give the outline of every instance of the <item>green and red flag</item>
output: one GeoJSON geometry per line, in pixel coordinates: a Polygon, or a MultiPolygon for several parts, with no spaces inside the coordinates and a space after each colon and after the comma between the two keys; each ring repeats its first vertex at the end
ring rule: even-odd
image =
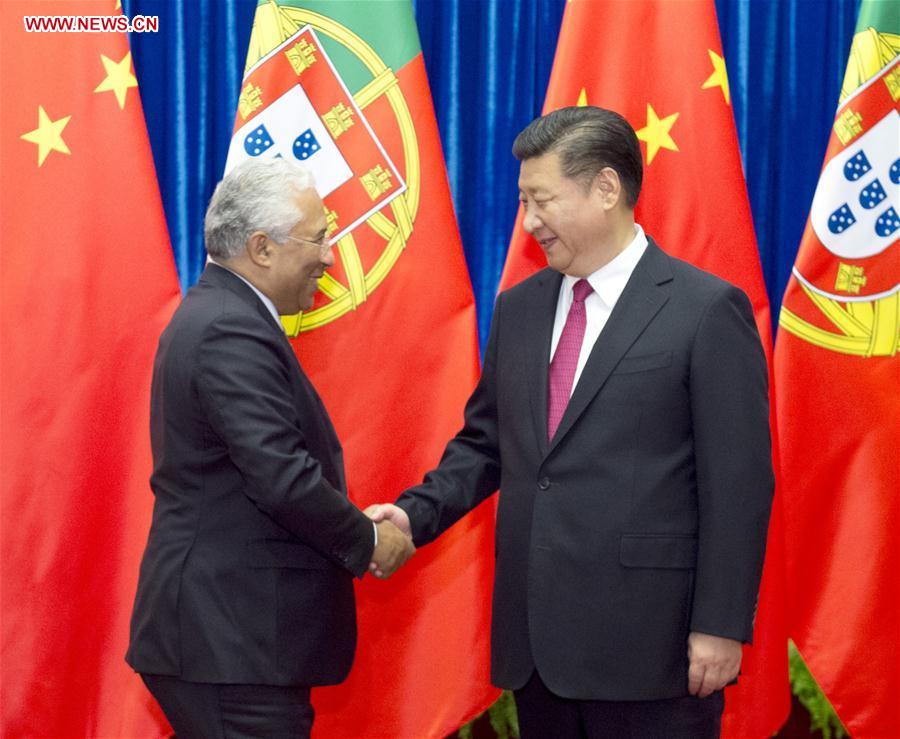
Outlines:
{"type": "MultiPolygon", "coordinates": [[[[337,262],[322,279],[313,308],[298,316],[284,318],[300,361],[321,394],[344,447],[351,498],[361,507],[392,499],[437,464],[447,440],[461,427],[463,408],[478,376],[478,360],[474,301],[452,207],[431,98],[411,5],[406,2],[366,3],[285,0],[258,4],[226,170],[247,158],[281,156],[311,168],[324,203],[337,262]]],[[[488,706],[499,692],[489,686],[489,609],[493,564],[493,501],[458,523],[438,542],[423,550],[388,582],[365,579],[358,587],[359,644],[354,668],[344,685],[313,691],[316,737],[443,737],[488,706]]]]}
{"type": "Polygon", "coordinates": [[[816,680],[853,737],[900,736],[900,550],[900,473],[896,462],[900,444],[900,356],[900,245],[900,114],[900,5],[863,0],[824,164],[781,310],[775,364],[782,449],[791,635],[816,680]]]}
{"type": "MultiPolygon", "coordinates": [[[[667,252],[740,286],[750,297],[767,356],[771,358],[771,319],[742,168],[730,98],[730,92],[713,0],[603,2],[570,0],[566,7],[543,112],[573,105],[594,105],[620,112],[636,130],[644,155],[644,180],[635,218],[667,252]]],[[[722,734],[726,737],[764,737],[776,732],[788,714],[787,634],[784,610],[784,550],[780,498],[776,490],[752,647],[746,647],[739,684],[727,689],[722,734]]],[[[519,213],[500,287],[508,287],[547,265],[539,244],[523,231],[519,213]]]]}
{"type": "Polygon", "coordinates": [[[0,96],[4,102],[0,126],[0,203],[3,245],[0,257],[2,452],[2,544],[0,550],[2,581],[2,736],[161,736],[165,725],[140,680],[123,661],[140,559],[150,521],[149,384],[157,338],[180,298],[179,290],[126,33],[127,20],[108,2],[5,2],[0,5],[0,96]],[[28,32],[25,16],[74,16],[80,14],[110,22],[105,32],[28,32]]]}

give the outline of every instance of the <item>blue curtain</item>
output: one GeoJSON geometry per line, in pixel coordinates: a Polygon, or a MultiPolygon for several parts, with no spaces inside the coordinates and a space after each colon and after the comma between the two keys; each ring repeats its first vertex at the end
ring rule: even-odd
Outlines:
{"type": "Polygon", "coordinates": [[[716,4],[732,95],[733,105],[763,270],[776,324],[781,301],[807,219],[827,145],[858,14],[859,0],[717,0],[716,4]]]}
{"type": "Polygon", "coordinates": [[[541,113],[566,0],[546,0],[542,2],[510,2],[502,0],[417,0],[415,7],[421,42],[442,140],[455,207],[478,310],[479,332],[482,342],[486,341],[494,300],[518,206],[518,166],[510,152],[515,135],[541,113]]]}
{"type": "MultiPolygon", "coordinates": [[[[540,113],[566,0],[415,0],[415,11],[463,243],[475,293],[482,342],[485,337],[516,211],[518,168],[509,151],[516,133],[540,113]]],[[[716,0],[738,131],[762,261],[775,318],[798,246],[821,167],[860,0],[716,0]]],[[[177,266],[183,287],[195,283],[203,264],[202,217],[210,194],[224,167],[256,0],[125,0],[125,13],[160,16],[160,33],[131,36],[132,48],[177,266]]]]}
{"type": "Polygon", "coordinates": [[[194,284],[202,271],[205,260],[202,223],[208,201],[223,171],[231,135],[256,2],[251,0],[124,0],[122,11],[129,15],[139,14],[159,17],[160,31],[154,34],[131,34],[131,47],[176,264],[183,290],[194,284]]]}

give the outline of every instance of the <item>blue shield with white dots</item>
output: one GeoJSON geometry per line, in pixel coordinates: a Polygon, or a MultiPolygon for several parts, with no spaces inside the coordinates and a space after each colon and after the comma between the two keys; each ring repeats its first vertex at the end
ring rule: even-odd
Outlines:
{"type": "Polygon", "coordinates": [[[859,150],[844,164],[844,176],[849,182],[854,182],[862,177],[870,171],[872,167],[864,151],[859,150]]]}
{"type": "Polygon", "coordinates": [[[295,138],[292,148],[293,154],[298,160],[303,161],[308,159],[319,151],[321,147],[311,129],[307,129],[295,138]]]}
{"type": "Polygon", "coordinates": [[[858,200],[864,209],[870,210],[876,207],[885,200],[887,196],[884,188],[879,180],[875,179],[861,190],[858,200]]]}
{"type": "Polygon", "coordinates": [[[249,156],[254,157],[262,154],[273,146],[272,138],[265,125],[260,125],[244,137],[244,149],[249,156]]]}
{"type": "Polygon", "coordinates": [[[875,230],[878,235],[885,238],[895,237],[900,227],[900,219],[894,207],[889,207],[876,221],[875,230]]]}
{"type": "Polygon", "coordinates": [[[829,218],[828,223],[828,229],[834,234],[840,234],[848,228],[856,223],[856,219],[853,214],[848,204],[844,203],[841,207],[834,211],[829,218]]]}

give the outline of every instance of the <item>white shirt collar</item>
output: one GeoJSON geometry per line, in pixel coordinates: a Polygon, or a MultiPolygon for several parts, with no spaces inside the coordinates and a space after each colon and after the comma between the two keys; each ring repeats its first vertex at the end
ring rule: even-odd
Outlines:
{"type": "Polygon", "coordinates": [[[247,279],[238,273],[213,259],[209,257],[209,262],[215,264],[221,268],[226,270],[237,277],[250,287],[257,296],[263,303],[278,325],[282,326],[278,312],[274,304],[270,298],[263,293],[247,279]]]}
{"type": "MultiPolygon", "coordinates": [[[[635,235],[631,242],[615,257],[586,278],[596,294],[611,311],[623,291],[634,269],[647,248],[648,241],[642,228],[639,224],[635,224],[635,235]]],[[[564,287],[567,297],[571,296],[574,286],[581,278],[564,274],[564,287]]]]}

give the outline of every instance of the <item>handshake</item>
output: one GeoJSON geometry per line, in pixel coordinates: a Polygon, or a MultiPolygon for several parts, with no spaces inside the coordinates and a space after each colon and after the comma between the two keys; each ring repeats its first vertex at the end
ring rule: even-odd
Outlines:
{"type": "Polygon", "coordinates": [[[385,579],[389,577],[413,555],[415,550],[412,540],[409,518],[404,510],[392,504],[375,504],[365,509],[364,513],[376,522],[377,536],[377,544],[374,549],[369,569],[377,578],[385,579]]]}

